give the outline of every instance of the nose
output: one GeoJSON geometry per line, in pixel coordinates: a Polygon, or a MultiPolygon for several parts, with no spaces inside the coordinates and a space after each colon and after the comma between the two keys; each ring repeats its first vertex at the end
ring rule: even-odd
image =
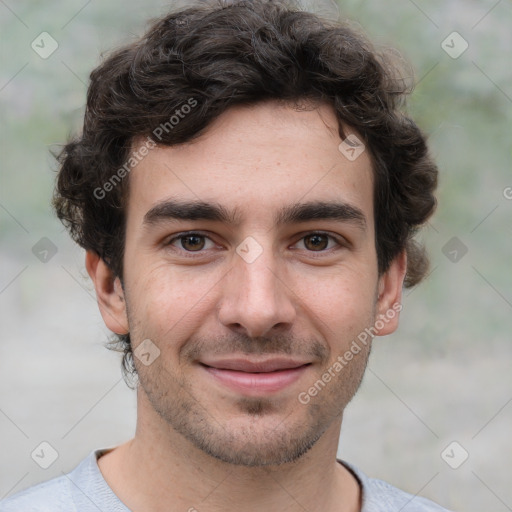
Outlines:
{"type": "Polygon", "coordinates": [[[276,263],[271,250],[267,248],[255,261],[249,262],[235,253],[232,270],[226,275],[219,312],[219,321],[227,327],[245,335],[254,338],[269,335],[275,330],[285,330],[291,328],[296,315],[296,309],[293,301],[294,293],[283,272],[278,270],[280,266],[276,263]]]}

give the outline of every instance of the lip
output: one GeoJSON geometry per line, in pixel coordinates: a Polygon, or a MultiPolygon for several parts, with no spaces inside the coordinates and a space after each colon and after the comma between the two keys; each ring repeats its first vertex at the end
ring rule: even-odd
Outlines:
{"type": "Polygon", "coordinates": [[[252,361],[241,359],[228,359],[205,362],[201,362],[201,366],[218,382],[238,393],[254,396],[281,391],[298,380],[307,369],[311,363],[288,359],[275,358],[262,361],[252,361]]]}
{"type": "Polygon", "coordinates": [[[294,369],[309,363],[309,361],[303,361],[287,358],[273,358],[262,360],[251,360],[240,358],[226,358],[224,359],[211,360],[207,359],[201,361],[201,364],[214,368],[222,370],[232,370],[244,372],[255,373],[272,372],[282,370],[294,369]]]}

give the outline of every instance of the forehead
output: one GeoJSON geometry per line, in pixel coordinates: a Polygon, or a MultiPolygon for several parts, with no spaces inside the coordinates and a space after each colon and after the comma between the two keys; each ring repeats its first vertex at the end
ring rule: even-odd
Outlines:
{"type": "MultiPolygon", "coordinates": [[[[283,218],[277,212],[286,204],[310,203],[320,201],[343,202],[362,210],[369,223],[373,216],[373,179],[371,161],[367,151],[363,151],[356,159],[349,159],[339,148],[341,142],[336,115],[331,107],[323,105],[313,110],[298,110],[272,101],[251,106],[233,107],[217,118],[200,137],[189,143],[168,147],[156,146],[130,172],[128,216],[143,218],[150,209],[170,198],[187,201],[221,204],[226,207],[227,213],[233,212],[233,223],[250,221],[251,213],[257,213],[260,221],[267,218],[269,225],[283,218]]],[[[346,134],[356,133],[346,127],[346,134]]]]}

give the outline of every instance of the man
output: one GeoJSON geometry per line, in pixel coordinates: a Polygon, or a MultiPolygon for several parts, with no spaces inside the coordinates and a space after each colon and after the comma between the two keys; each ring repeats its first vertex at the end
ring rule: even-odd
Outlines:
{"type": "Polygon", "coordinates": [[[402,287],[416,285],[426,273],[427,261],[422,248],[411,238],[434,211],[437,168],[429,157],[423,133],[397,109],[407,89],[393,62],[376,53],[365,39],[342,24],[325,21],[282,2],[256,1],[201,3],[158,20],[141,40],[114,53],[91,74],[83,134],[64,148],[54,202],[58,214],[74,238],[86,251],[86,267],[95,287],[102,317],[124,352],[124,373],[137,379],[137,429],[133,439],[117,448],[96,450],[68,475],[46,482],[3,501],[0,511],[247,511],[442,511],[440,506],[374,479],[336,457],[343,412],[361,382],[374,336],[391,334],[398,325],[402,287]]]}

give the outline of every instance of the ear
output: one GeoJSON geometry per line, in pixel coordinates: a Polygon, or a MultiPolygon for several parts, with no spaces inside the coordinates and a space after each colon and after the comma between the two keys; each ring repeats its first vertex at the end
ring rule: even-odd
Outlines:
{"type": "Polygon", "coordinates": [[[396,256],[385,273],[380,276],[378,286],[378,294],[376,312],[375,327],[378,336],[382,336],[390,334],[396,330],[398,326],[399,314],[402,308],[401,300],[403,283],[407,268],[407,255],[404,249],[400,254],[396,256]]]}
{"type": "Polygon", "coordinates": [[[85,261],[86,269],[94,284],[96,292],[99,309],[107,328],[118,334],[127,334],[129,330],[124,293],[119,277],[114,278],[112,271],[100,257],[99,255],[92,251],[87,251],[85,261]]]}

